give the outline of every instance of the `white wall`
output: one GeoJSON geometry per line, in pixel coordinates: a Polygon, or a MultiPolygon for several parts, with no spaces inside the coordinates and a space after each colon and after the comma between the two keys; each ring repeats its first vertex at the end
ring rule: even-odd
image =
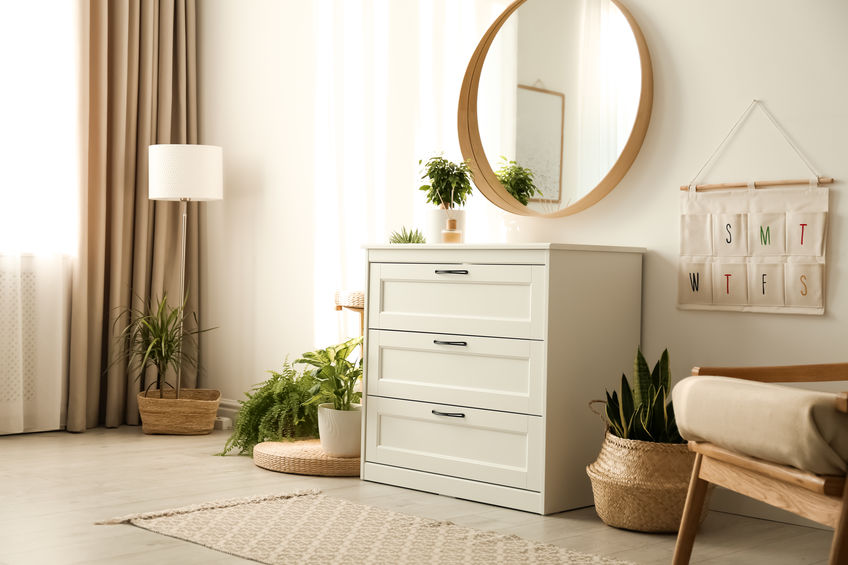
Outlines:
{"type": "MultiPolygon", "coordinates": [[[[653,117],[641,152],[623,182],[599,204],[572,217],[550,220],[493,214],[489,203],[476,202],[472,212],[486,218],[468,238],[473,241],[528,240],[646,246],[643,300],[643,349],[651,362],[668,346],[676,379],[698,364],[767,364],[844,361],[848,322],[845,251],[848,246],[843,192],[848,174],[848,38],[848,3],[843,0],[624,0],[645,34],[653,59],[655,91],[653,117]],[[839,180],[831,192],[826,311],[823,317],[680,311],[676,308],[676,269],[679,240],[678,185],[687,184],[753,97],[762,99],[820,171],[839,180]]],[[[203,323],[221,326],[202,340],[206,385],[220,388],[224,397],[237,399],[270,368],[278,367],[286,353],[295,355],[312,347],[312,290],[313,92],[312,2],[202,0],[199,4],[199,83],[201,141],[225,147],[225,201],[207,204],[204,236],[203,323]]],[[[784,176],[809,176],[758,117],[752,120],[718,165],[704,176],[705,181],[744,180],[784,176]]],[[[400,192],[414,190],[414,179],[400,175],[389,187],[386,203],[389,214],[409,221],[413,215],[400,192]]],[[[389,145],[410,145],[412,123],[389,121],[389,145]]],[[[391,103],[398,106],[407,92],[396,80],[389,85],[391,103]]],[[[408,9],[413,23],[417,9],[413,0],[391,0],[393,9],[408,9]]],[[[404,28],[391,33],[389,43],[403,42],[404,28]]],[[[403,172],[415,167],[399,164],[403,172]]]]}
{"type": "Polygon", "coordinates": [[[228,2],[221,0],[205,0],[198,3],[200,142],[224,147],[225,185],[224,200],[203,205],[201,315],[204,325],[219,328],[203,336],[201,385],[220,389],[224,398],[240,400],[251,385],[266,379],[265,370],[279,368],[287,354],[297,355],[312,346],[312,282],[313,260],[311,231],[313,178],[312,8],[309,2],[228,2]]]}
{"type": "MultiPolygon", "coordinates": [[[[643,298],[643,345],[648,358],[655,359],[665,346],[669,348],[675,377],[683,377],[693,365],[802,363],[844,360],[844,345],[848,332],[848,293],[842,281],[847,265],[841,260],[847,241],[840,183],[833,186],[831,200],[827,303],[824,317],[679,311],[676,307],[676,272],[679,243],[678,185],[688,184],[753,98],[761,99],[821,172],[844,181],[848,176],[848,110],[843,92],[848,86],[848,36],[842,31],[848,20],[848,4],[840,0],[818,0],[801,4],[792,0],[720,1],[629,0],[625,3],[640,23],[652,54],[655,79],[654,111],[643,148],[626,177],[609,196],[585,212],[558,220],[519,220],[525,237],[573,242],[640,245],[647,248],[643,298]]],[[[713,181],[810,176],[803,164],[779,140],[779,134],[767,128],[765,120],[757,114],[703,179],[713,181]]]]}

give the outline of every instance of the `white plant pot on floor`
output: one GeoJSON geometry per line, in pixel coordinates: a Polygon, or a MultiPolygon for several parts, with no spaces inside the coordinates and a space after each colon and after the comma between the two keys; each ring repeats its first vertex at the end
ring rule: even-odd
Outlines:
{"type": "Polygon", "coordinates": [[[332,403],[325,403],[318,406],[318,423],[321,446],[324,452],[333,457],[360,457],[362,417],[360,404],[351,404],[351,410],[335,410],[332,403]]]}

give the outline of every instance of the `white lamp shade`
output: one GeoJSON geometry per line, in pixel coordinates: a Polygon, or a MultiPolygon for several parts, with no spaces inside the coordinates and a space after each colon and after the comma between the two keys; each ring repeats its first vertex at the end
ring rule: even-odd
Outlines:
{"type": "Polygon", "coordinates": [[[162,144],[149,146],[149,200],[219,200],[223,198],[223,169],[222,148],[217,146],[181,144],[162,144]]]}

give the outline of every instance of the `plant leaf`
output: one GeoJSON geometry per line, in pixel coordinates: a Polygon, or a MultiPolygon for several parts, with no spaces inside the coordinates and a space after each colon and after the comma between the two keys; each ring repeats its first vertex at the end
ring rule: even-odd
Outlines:
{"type": "Polygon", "coordinates": [[[651,380],[650,372],[646,361],[640,349],[637,348],[637,352],[634,362],[634,401],[637,405],[646,403],[648,396],[648,390],[651,380]]]}

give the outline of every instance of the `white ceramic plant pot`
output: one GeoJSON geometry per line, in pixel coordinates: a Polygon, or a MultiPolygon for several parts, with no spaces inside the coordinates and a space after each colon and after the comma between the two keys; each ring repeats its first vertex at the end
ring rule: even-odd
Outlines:
{"type": "Polygon", "coordinates": [[[325,403],[318,406],[318,423],[321,446],[324,452],[333,457],[359,457],[361,448],[361,431],[362,427],[361,416],[361,404],[351,404],[351,410],[335,410],[332,403],[325,403]]]}
{"type": "Polygon", "coordinates": [[[424,233],[427,243],[442,243],[442,232],[446,227],[448,218],[456,219],[457,223],[457,228],[463,235],[463,242],[465,231],[465,219],[466,211],[463,209],[453,209],[449,210],[438,208],[432,208],[427,211],[427,219],[424,233]]]}

